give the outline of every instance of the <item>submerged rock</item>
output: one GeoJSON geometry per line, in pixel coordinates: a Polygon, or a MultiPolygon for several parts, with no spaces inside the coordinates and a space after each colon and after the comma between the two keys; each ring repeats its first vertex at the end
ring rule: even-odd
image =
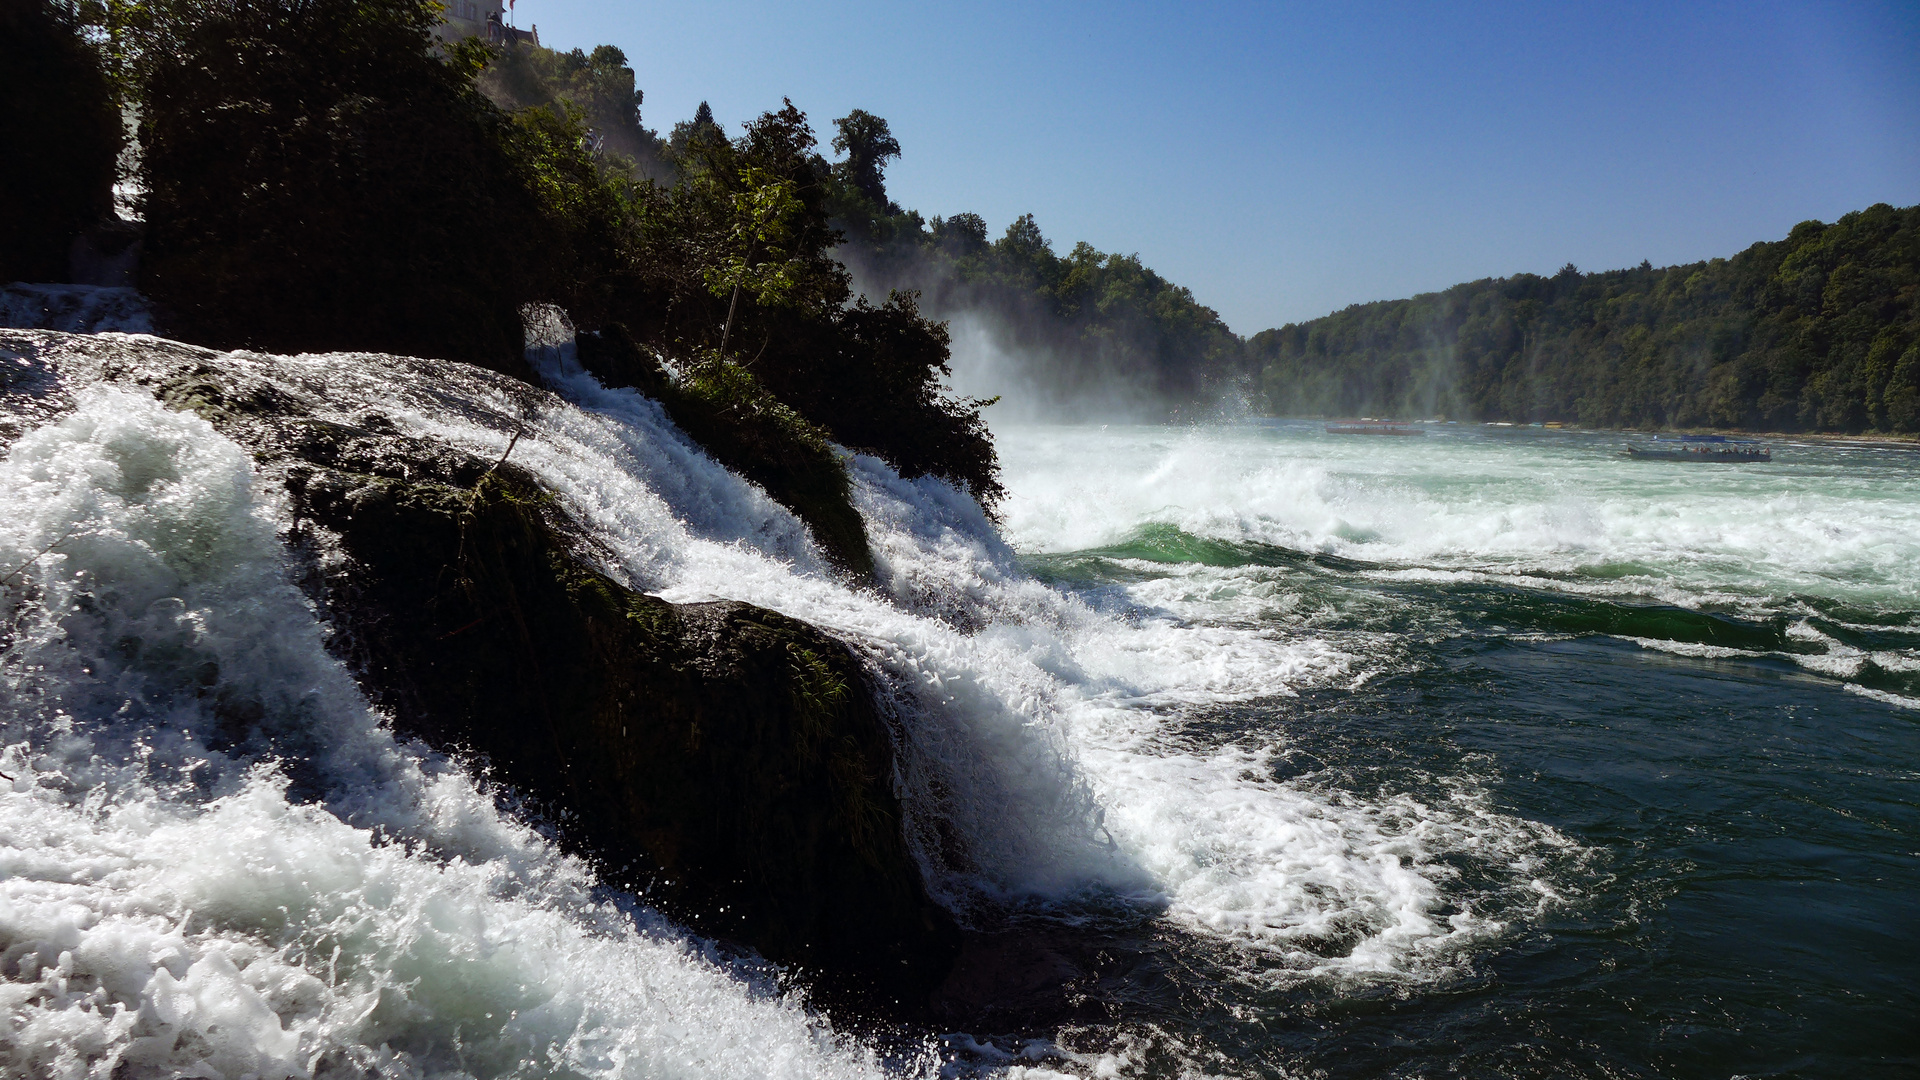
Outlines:
{"type": "MultiPolygon", "coordinates": [[[[345,419],[325,406],[325,389],[273,374],[274,357],[211,352],[148,338],[81,338],[45,332],[0,331],[0,351],[16,368],[8,411],[42,417],[56,398],[88,380],[143,386],[174,407],[195,411],[247,448],[290,495],[296,545],[310,555],[306,584],[338,629],[331,646],[354,666],[369,697],[392,714],[396,727],[447,751],[469,751],[557,826],[562,843],[595,859],[609,881],[630,887],[702,933],[741,943],[827,979],[916,1004],[944,977],[959,946],[952,918],[928,898],[920,869],[904,838],[890,735],[862,660],[848,646],[806,623],[739,602],[676,605],[628,588],[596,569],[584,535],[511,453],[491,461],[438,441],[405,435],[376,411],[345,419]]],[[[478,369],[446,364],[445,408],[461,407],[463,381],[509,397],[544,393],[478,369]]],[[[392,359],[339,357],[341,365],[392,359]]]]}

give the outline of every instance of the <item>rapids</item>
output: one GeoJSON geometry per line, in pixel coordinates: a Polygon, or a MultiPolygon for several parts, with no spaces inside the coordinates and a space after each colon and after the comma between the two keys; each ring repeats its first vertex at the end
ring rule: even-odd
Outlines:
{"type": "Polygon", "coordinates": [[[969,926],[1070,956],[1065,1003],[1022,1016],[955,1017],[956,1029],[879,1031],[820,1013],[761,964],[676,929],[635,897],[606,889],[462,764],[395,739],[326,646],[327,628],[297,586],[278,484],[204,421],[125,390],[65,384],[72,408],[34,423],[0,462],[0,744],[0,1059],[12,1074],[58,1076],[673,1076],[1397,1074],[1716,1074],[1656,1033],[1687,1029],[1712,1048],[1789,1006],[1721,991],[1769,972],[1807,1018],[1753,1044],[1749,1071],[1787,1068],[1815,1033],[1858,1035],[1814,1063],[1873,1066],[1897,1050],[1892,1018],[1912,1002],[1913,953],[1875,937],[1920,885],[1892,847],[1914,837],[1920,507],[1913,456],[1809,447],[1718,473],[1612,461],[1605,440],[1456,434],[1424,440],[1329,440],[1309,426],[1249,423],[1196,428],[1010,428],[999,432],[1011,495],[999,530],[953,488],[857,455],[849,462],[879,568],[874,588],[837,578],[791,514],[707,457],[633,390],[606,390],[557,351],[541,360],[554,392],[525,407],[485,379],[398,377],[376,357],[235,358],[268,377],[323,391],[343,419],[378,413],[402,430],[497,458],[508,446],[588,530],[609,575],[670,600],[744,599],[826,627],[873,660],[904,726],[898,784],[934,892],[969,926]],[[1764,863],[1796,791],[1823,815],[1803,841],[1873,867],[1880,885],[1821,893],[1824,917],[1859,963],[1851,1013],[1832,962],[1755,964],[1690,945],[1707,919],[1752,918],[1792,951],[1801,932],[1762,870],[1748,908],[1698,880],[1764,863]],[[1627,761],[1666,760],[1665,775],[1763,793],[1674,796],[1627,761]],[[1676,1019],[1685,1003],[1718,993],[1718,1014],[1676,1019]],[[252,717],[260,738],[225,738],[234,715],[252,717]],[[1725,823],[1734,802],[1765,827],[1725,823]]]}

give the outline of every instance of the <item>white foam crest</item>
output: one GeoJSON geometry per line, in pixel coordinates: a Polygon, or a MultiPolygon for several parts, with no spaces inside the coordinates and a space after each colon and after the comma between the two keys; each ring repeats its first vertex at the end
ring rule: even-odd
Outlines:
{"type": "Polygon", "coordinates": [[[1089,710],[1081,715],[1080,746],[1117,843],[1135,854],[1162,891],[1169,916],[1196,932],[1234,940],[1268,957],[1249,972],[1262,981],[1292,982],[1302,978],[1430,977],[1444,973],[1464,948],[1502,932],[1515,901],[1511,895],[1466,896],[1451,887],[1458,874],[1442,857],[1462,854],[1501,870],[1510,893],[1527,890],[1551,853],[1573,851],[1574,845],[1554,830],[1492,811],[1480,786],[1456,781],[1446,804],[1429,804],[1404,794],[1371,801],[1273,779],[1272,760],[1278,744],[1181,749],[1161,726],[1135,710],[1089,710]]]}
{"type": "Polygon", "coordinates": [[[1844,690],[1870,699],[1899,708],[1920,712],[1920,698],[1902,695],[1850,683],[1845,685],[1844,690]]]}
{"type": "Polygon", "coordinates": [[[277,1076],[870,1076],[893,1070],[786,999],[742,979],[644,910],[625,911],[599,898],[587,873],[524,826],[505,820],[466,776],[393,741],[322,644],[317,620],[287,579],[271,505],[255,499],[248,457],[195,416],[167,411],[146,395],[86,391],[71,416],[21,437],[0,467],[0,562],[5,563],[4,752],[0,811],[0,1061],[8,1074],[68,1077],[277,1076]]]}
{"type": "Polygon", "coordinates": [[[793,1003],[741,984],[665,927],[591,900],[581,877],[568,904],[551,887],[533,904],[502,863],[426,859],[349,825],[319,806],[289,803],[282,779],[258,772],[233,794],[193,809],[133,800],[95,814],[44,794],[29,776],[0,798],[0,963],[8,1005],[3,1053],[12,1069],[53,1075],[474,1076],[859,1076],[882,1071],[870,1054],[836,1038],[793,1003]]]}
{"type": "Polygon", "coordinates": [[[1920,657],[1906,652],[1864,650],[1845,644],[1822,632],[1804,619],[1787,628],[1787,637],[1818,647],[1818,651],[1796,650],[1752,650],[1701,643],[1629,636],[1620,637],[1645,649],[1683,657],[1713,659],[1751,659],[1767,657],[1783,660],[1820,675],[1842,681],[1844,689],[1881,702],[1905,708],[1914,707],[1914,699],[1850,682],[1871,664],[1884,671],[1903,674],[1920,671],[1920,657]]]}
{"type": "Polygon", "coordinates": [[[1622,640],[1630,641],[1644,649],[1685,657],[1715,659],[1752,658],[1769,655],[1763,652],[1702,643],[1629,636],[1622,636],[1622,640]]]}
{"type": "Polygon", "coordinates": [[[1128,428],[1010,428],[997,432],[1013,496],[1007,508],[1007,536],[1024,551],[1081,550],[1119,543],[1146,523],[1170,524],[1196,536],[1269,544],[1397,565],[1541,575],[1597,574],[1593,587],[1632,593],[1670,583],[1683,593],[1728,590],[1767,597],[1801,592],[1861,603],[1910,607],[1920,599],[1920,503],[1910,498],[1916,463],[1904,454],[1838,464],[1729,468],[1651,467],[1619,460],[1615,444],[1561,439],[1520,443],[1481,437],[1402,439],[1325,437],[1311,425],[1243,425],[1183,430],[1128,428]]]}
{"type": "Polygon", "coordinates": [[[73,284],[33,284],[16,282],[0,285],[0,326],[80,333],[117,332],[147,334],[154,330],[152,315],[145,298],[132,288],[73,284]]]}

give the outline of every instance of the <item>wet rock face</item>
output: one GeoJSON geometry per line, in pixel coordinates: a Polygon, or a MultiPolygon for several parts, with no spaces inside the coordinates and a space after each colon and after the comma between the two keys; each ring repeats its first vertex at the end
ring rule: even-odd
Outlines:
{"type": "Polygon", "coordinates": [[[572,561],[545,520],[551,505],[507,465],[468,488],[315,471],[301,489],[303,511],[339,533],[357,568],[353,623],[366,676],[407,729],[442,747],[470,747],[488,758],[496,776],[566,814],[561,831],[598,857],[611,879],[646,889],[648,898],[707,934],[746,942],[775,960],[863,975],[893,997],[918,998],[941,976],[956,946],[949,918],[927,898],[902,834],[889,739],[858,660],[846,646],[804,623],[742,603],[673,604],[629,591],[572,561]]]}
{"type": "Polygon", "coordinates": [[[677,605],[633,591],[593,569],[587,539],[509,453],[497,461],[401,433],[375,412],[340,421],[290,379],[260,377],[275,358],[221,355],[147,339],[91,340],[33,331],[0,331],[0,352],[33,359],[40,412],[68,386],[91,378],[143,386],[171,405],[197,412],[252,451],[266,475],[284,482],[295,515],[294,546],[312,556],[305,583],[338,630],[331,646],[356,669],[369,696],[393,715],[396,727],[444,750],[470,752],[557,827],[563,843],[597,861],[608,881],[630,887],[703,934],[739,942],[874,1003],[897,1001],[916,1008],[945,976],[960,945],[951,917],[930,900],[903,834],[887,720],[877,711],[866,668],[848,646],[803,622],[738,602],[677,605]]]}

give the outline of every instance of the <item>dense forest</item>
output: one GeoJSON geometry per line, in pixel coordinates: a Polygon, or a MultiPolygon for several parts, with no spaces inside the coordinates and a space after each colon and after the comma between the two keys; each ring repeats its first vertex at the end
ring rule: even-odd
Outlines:
{"type": "MultiPolygon", "coordinates": [[[[0,0],[0,63],[39,79],[29,95],[8,79],[0,154],[19,183],[6,220],[52,224],[0,234],[8,271],[48,281],[91,216],[109,214],[122,111],[140,117],[130,161],[144,233],[137,282],[167,335],[220,348],[398,353],[473,363],[532,380],[522,346],[528,305],[563,307],[583,335],[581,352],[610,380],[648,387],[711,451],[794,507],[823,538],[847,531],[846,478],[831,443],[881,456],[909,477],[936,474],[973,493],[990,511],[1000,492],[995,454],[977,403],[947,391],[947,331],[902,294],[874,303],[853,293],[831,213],[836,184],[805,115],[789,104],[751,120],[732,138],[710,120],[683,125],[665,142],[642,126],[633,73],[616,48],[566,53],[438,38],[440,5],[422,0],[0,0]]],[[[857,530],[841,561],[858,570],[866,558],[857,530]]]]}
{"type": "Polygon", "coordinates": [[[1572,422],[1595,427],[1676,428],[1709,427],[1770,431],[1920,432],[1920,206],[1897,209],[1882,203],[1827,224],[1805,221],[1781,241],[1757,243],[1732,257],[1672,267],[1581,273],[1571,264],[1550,278],[1525,274],[1470,283],[1408,299],[1354,306],[1326,317],[1257,334],[1249,344],[1263,371],[1265,399],[1274,414],[1445,416],[1465,419],[1572,422]]]}
{"type": "Polygon", "coordinates": [[[1020,390],[1053,415],[1073,416],[1089,407],[1157,418],[1202,413],[1250,384],[1245,343],[1191,293],[1146,267],[1137,255],[1108,254],[1080,241],[1064,256],[1057,254],[1031,214],[1020,216],[995,240],[982,216],[968,212],[928,219],[889,200],[884,187],[884,165],[902,152],[884,120],[858,110],[842,121],[834,147],[848,156],[834,168],[843,180],[835,212],[849,240],[841,255],[862,279],[882,288],[914,290],[934,317],[966,320],[1000,351],[1020,358],[1020,390]]]}

